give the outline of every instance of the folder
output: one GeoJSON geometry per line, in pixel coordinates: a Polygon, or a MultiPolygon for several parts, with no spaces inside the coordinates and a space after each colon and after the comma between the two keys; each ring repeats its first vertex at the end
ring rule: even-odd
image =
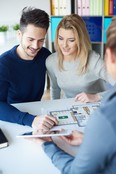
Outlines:
{"type": "Polygon", "coordinates": [[[109,14],[109,0],[104,0],[104,16],[108,16],[109,14]]]}
{"type": "Polygon", "coordinates": [[[107,39],[106,36],[107,30],[112,20],[112,17],[105,17],[104,20],[104,36],[103,41],[105,44],[107,39]]]}
{"type": "Polygon", "coordinates": [[[92,17],[82,17],[86,24],[87,29],[90,37],[91,42],[101,42],[102,40],[102,16],[94,16],[96,17],[90,16],[92,17]]]}
{"type": "Polygon", "coordinates": [[[54,42],[54,41],[56,30],[57,27],[62,18],[63,17],[57,17],[53,16],[52,18],[51,16],[51,32],[52,42],[54,42]]]}

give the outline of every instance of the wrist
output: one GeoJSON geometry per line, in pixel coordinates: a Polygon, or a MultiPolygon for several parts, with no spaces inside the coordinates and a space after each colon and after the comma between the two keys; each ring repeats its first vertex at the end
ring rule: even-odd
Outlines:
{"type": "Polygon", "coordinates": [[[35,126],[37,115],[36,115],[32,117],[34,118],[33,119],[31,127],[34,128],[35,126]]]}

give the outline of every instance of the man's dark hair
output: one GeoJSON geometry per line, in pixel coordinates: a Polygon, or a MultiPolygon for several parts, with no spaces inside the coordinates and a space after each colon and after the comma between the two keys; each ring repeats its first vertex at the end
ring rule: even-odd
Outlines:
{"type": "Polygon", "coordinates": [[[24,9],[23,7],[22,14],[20,20],[20,30],[23,31],[24,31],[25,27],[29,24],[31,24],[37,27],[44,28],[47,30],[48,30],[49,26],[49,20],[50,22],[49,17],[49,15],[44,11],[43,10],[32,7],[25,7],[24,9]]]}

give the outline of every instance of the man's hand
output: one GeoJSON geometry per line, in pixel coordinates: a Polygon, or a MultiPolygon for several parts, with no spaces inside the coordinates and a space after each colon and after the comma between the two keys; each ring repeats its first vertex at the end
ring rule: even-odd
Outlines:
{"type": "Polygon", "coordinates": [[[58,125],[58,123],[57,119],[52,116],[44,115],[46,116],[36,116],[34,119],[33,123],[32,124],[32,128],[36,130],[42,130],[44,132],[45,130],[45,132],[51,129],[53,126],[58,125]]]}
{"type": "Polygon", "coordinates": [[[97,94],[90,94],[83,92],[81,93],[77,95],[76,94],[75,101],[80,101],[85,103],[90,102],[96,102],[100,100],[100,96],[97,94]]]}
{"type": "Polygon", "coordinates": [[[77,146],[75,145],[80,145],[82,143],[83,139],[83,133],[77,131],[73,131],[71,135],[67,136],[61,136],[61,140],[62,139],[69,144],[72,145],[77,146]]]}

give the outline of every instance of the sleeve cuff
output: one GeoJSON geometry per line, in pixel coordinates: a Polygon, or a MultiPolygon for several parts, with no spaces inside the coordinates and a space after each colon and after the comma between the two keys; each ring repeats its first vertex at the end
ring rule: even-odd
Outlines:
{"type": "Polygon", "coordinates": [[[31,128],[32,124],[33,120],[34,120],[35,116],[32,115],[28,113],[27,112],[23,118],[22,123],[24,125],[30,126],[31,128]]]}
{"type": "Polygon", "coordinates": [[[52,142],[44,142],[42,145],[42,147],[45,153],[52,159],[53,154],[57,151],[59,150],[59,149],[56,144],[55,144],[52,142]]]}

